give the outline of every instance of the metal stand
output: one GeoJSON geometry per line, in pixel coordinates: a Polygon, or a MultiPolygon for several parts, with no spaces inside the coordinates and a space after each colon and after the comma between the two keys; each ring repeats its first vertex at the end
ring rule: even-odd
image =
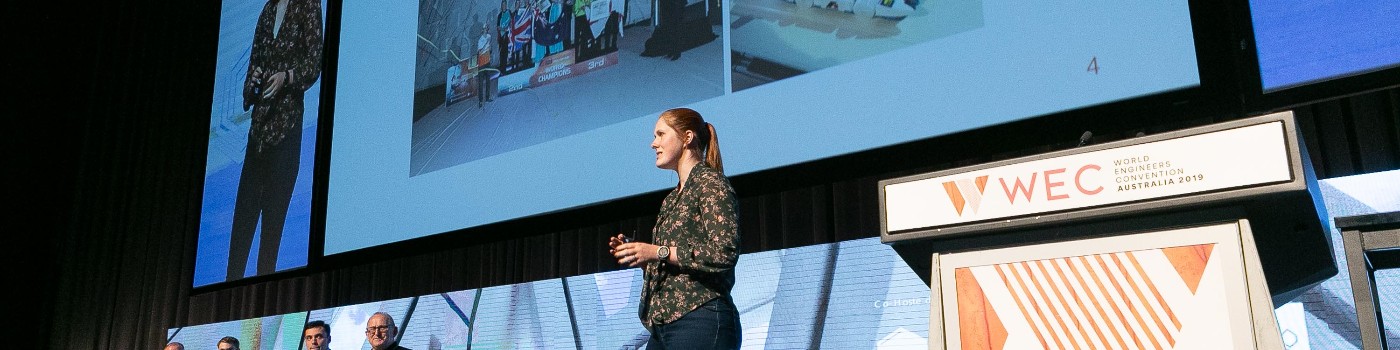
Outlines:
{"type": "Polygon", "coordinates": [[[1400,236],[1400,212],[1385,213],[1335,218],[1335,224],[1342,233],[1343,247],[1346,258],[1363,349],[1388,349],[1376,291],[1374,283],[1374,272],[1379,269],[1400,268],[1400,236]]]}

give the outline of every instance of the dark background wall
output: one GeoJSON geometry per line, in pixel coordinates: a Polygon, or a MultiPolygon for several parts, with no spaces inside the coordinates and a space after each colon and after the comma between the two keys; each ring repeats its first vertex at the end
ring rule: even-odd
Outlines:
{"type": "MultiPolygon", "coordinates": [[[[305,269],[198,291],[191,287],[219,7],[218,1],[140,2],[78,4],[65,2],[7,4],[2,16],[5,35],[3,109],[7,218],[3,231],[10,275],[4,288],[16,292],[9,333],[21,335],[11,348],[93,349],[158,348],[168,328],[617,269],[604,253],[604,236],[627,231],[649,232],[661,193],[646,194],[566,212],[486,226],[318,261],[305,269]]],[[[1400,168],[1400,90],[1344,91],[1315,98],[1249,103],[1245,88],[1213,88],[1209,98],[1188,97],[1098,108],[977,130],[732,178],[741,198],[742,249],[753,252],[878,235],[875,181],[884,178],[961,166],[1072,147],[1083,130],[1093,130],[1096,143],[1262,113],[1292,105],[1321,178],[1326,178],[1400,168]]],[[[1205,68],[1207,75],[1232,79],[1235,86],[1247,85],[1236,69],[1205,68]]],[[[1220,30],[1205,42],[1233,43],[1241,34],[1220,30]]]]}

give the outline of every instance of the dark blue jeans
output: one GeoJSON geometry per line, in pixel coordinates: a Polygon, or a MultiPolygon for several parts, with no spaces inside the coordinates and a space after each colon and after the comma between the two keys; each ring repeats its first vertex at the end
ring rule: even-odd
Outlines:
{"type": "Polygon", "coordinates": [[[740,348],[742,330],[737,309],[730,298],[716,298],[705,303],[673,322],[652,327],[652,332],[646,348],[648,350],[730,349],[740,348]]]}

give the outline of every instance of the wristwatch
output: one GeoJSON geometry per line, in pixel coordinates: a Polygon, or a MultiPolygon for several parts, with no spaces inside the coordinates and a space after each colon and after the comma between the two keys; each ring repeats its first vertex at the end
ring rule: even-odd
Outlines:
{"type": "Polygon", "coordinates": [[[668,260],[670,253],[669,246],[660,246],[657,251],[657,256],[660,261],[664,263],[668,260]]]}

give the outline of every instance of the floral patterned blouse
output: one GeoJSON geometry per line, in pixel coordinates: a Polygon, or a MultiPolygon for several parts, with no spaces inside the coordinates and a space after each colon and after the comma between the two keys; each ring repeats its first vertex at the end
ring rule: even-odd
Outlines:
{"type": "Polygon", "coordinates": [[[644,265],[644,278],[639,315],[644,326],[649,329],[654,325],[670,323],[714,298],[728,298],[735,281],[734,268],[739,257],[739,239],[737,217],[737,200],[733,189],[723,174],[701,163],[692,169],[682,190],[672,190],[663,201],[653,235],[653,244],[672,247],[678,264],[656,262],[644,265]]]}
{"type": "Polygon", "coordinates": [[[277,145],[302,121],[304,106],[304,92],[319,79],[322,63],[322,28],[320,0],[281,0],[289,2],[282,11],[282,22],[278,23],[278,1],[268,1],[260,13],[255,30],[249,62],[249,66],[243,89],[244,109],[253,108],[252,123],[249,132],[250,150],[259,151],[277,145]],[[261,90],[265,81],[277,72],[285,72],[287,76],[277,94],[264,100],[261,90]],[[265,76],[255,76],[254,72],[260,68],[265,76]]]}

